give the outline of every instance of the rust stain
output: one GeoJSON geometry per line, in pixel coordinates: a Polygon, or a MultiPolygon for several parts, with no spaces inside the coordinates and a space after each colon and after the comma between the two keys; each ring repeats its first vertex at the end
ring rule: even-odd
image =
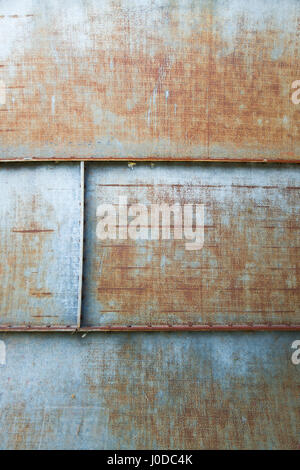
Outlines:
{"type": "MultiPolygon", "coordinates": [[[[122,434],[122,444],[126,449],[132,445],[136,448],[147,448],[149,440],[164,449],[177,447],[192,448],[231,448],[233,441],[238,448],[252,448],[256,445],[248,443],[256,436],[259,448],[266,448],[269,433],[264,431],[272,427],[267,423],[271,412],[274,425],[274,435],[273,442],[280,442],[283,448],[297,448],[298,442],[297,433],[286,432],[286,429],[296,429],[287,425],[284,430],[276,424],[280,420],[281,406],[273,408],[274,402],[279,399],[286,411],[289,403],[284,398],[284,389],[289,387],[296,377],[294,372],[283,359],[282,371],[278,371],[279,360],[275,351],[285,347],[281,343],[270,350],[271,338],[261,338],[262,343],[257,342],[255,354],[253,347],[258,338],[250,337],[246,347],[248,359],[247,367],[243,367],[246,362],[241,350],[245,350],[245,336],[241,337],[240,348],[226,336],[221,335],[212,345],[209,338],[197,335],[168,337],[162,336],[161,343],[154,334],[150,339],[145,336],[127,339],[120,345],[117,334],[111,341],[115,339],[114,350],[101,356],[100,347],[93,350],[86,355],[89,365],[84,374],[85,381],[89,394],[97,401],[104,397],[104,407],[109,410],[109,427],[114,439],[122,434]],[[264,362],[267,354],[265,346],[269,340],[268,347],[270,361],[267,368],[264,362]],[[126,373],[126,366],[131,370],[131,374],[126,373]],[[198,344],[197,348],[191,347],[191,343],[198,344]],[[176,403],[176,413],[171,412],[176,403]],[[222,355],[226,356],[226,360],[222,361],[222,355]]],[[[297,400],[298,380],[292,392],[295,407],[290,417],[292,423],[294,420],[297,400]]]]}
{"type": "MultiPolygon", "coordinates": [[[[29,294],[30,295],[36,297],[42,298],[43,297],[52,297],[53,295],[53,293],[49,292],[47,292],[39,290],[34,290],[30,289],[29,294]]],[[[44,315],[44,317],[49,317],[48,315],[44,315]]],[[[38,317],[40,316],[35,316],[38,317]]]]}
{"type": "Polygon", "coordinates": [[[22,229],[16,230],[18,229],[12,229],[12,232],[15,233],[33,234],[40,233],[50,233],[55,231],[52,229],[22,229]]]}
{"type": "Polygon", "coordinates": [[[83,327],[113,328],[140,327],[168,329],[168,325],[190,329],[230,328],[259,329],[292,325],[297,326],[300,320],[299,269],[297,262],[300,248],[297,239],[299,228],[298,191],[286,191],[286,186],[296,188],[297,176],[294,184],[290,174],[287,178],[284,167],[276,176],[271,169],[266,172],[261,184],[251,184],[258,179],[253,172],[251,179],[246,169],[234,176],[230,170],[219,173],[210,168],[206,171],[204,166],[190,168],[190,179],[185,172],[185,184],[160,184],[161,179],[171,180],[177,172],[169,166],[167,174],[157,166],[155,177],[150,174],[152,170],[143,165],[134,172],[122,173],[109,164],[110,175],[105,168],[105,185],[99,185],[103,172],[94,165],[86,168],[88,193],[86,212],[87,241],[85,256],[83,315],[83,327]],[[117,202],[119,195],[126,195],[130,204],[139,203],[193,204],[202,203],[205,207],[205,240],[203,249],[195,252],[185,250],[183,240],[124,240],[96,240],[96,207],[103,201],[117,202]],[[203,184],[213,176],[216,182],[215,186],[203,184]],[[119,186],[111,184],[109,180],[120,180],[119,186]],[[156,178],[158,184],[142,183],[156,178]],[[226,181],[227,185],[216,184],[221,180],[226,181]],[[271,185],[266,184],[269,177],[271,185]]]}
{"type": "Polygon", "coordinates": [[[2,222],[0,242],[0,252],[7,254],[0,263],[0,327],[10,327],[38,328],[49,324],[60,329],[68,325],[76,325],[77,313],[77,289],[76,285],[78,273],[79,247],[77,252],[77,240],[79,236],[79,210],[77,201],[78,193],[77,186],[79,174],[73,165],[54,167],[50,168],[33,165],[15,165],[3,165],[0,174],[0,191],[1,195],[0,216],[2,222]],[[67,212],[64,212],[62,201],[68,206],[67,212]],[[60,251],[61,244],[67,243],[64,250],[60,251]],[[75,235],[69,238],[69,231],[75,235]],[[63,228],[70,223],[69,228],[63,228]],[[59,262],[61,252],[63,257],[59,262]],[[66,181],[69,177],[68,183],[66,188],[66,181]]]}
{"type": "Polygon", "coordinates": [[[226,448],[249,449],[296,449],[299,445],[299,377],[286,355],[297,335],[292,333],[281,335],[269,333],[256,335],[243,333],[232,335],[221,333],[207,335],[199,334],[123,334],[103,335],[100,342],[96,334],[88,334],[84,340],[75,335],[35,335],[31,337],[25,334],[5,336],[10,348],[10,361],[0,374],[2,395],[0,422],[1,448],[6,449],[76,449],[80,448],[107,449],[113,448],[158,449],[222,449],[226,448]],[[76,366],[76,389],[74,389],[74,366],[76,366]],[[30,342],[30,347],[24,348],[24,342],[30,342]]]}
{"type": "Polygon", "coordinates": [[[9,68],[7,80],[9,89],[16,88],[16,92],[8,98],[10,104],[1,124],[15,130],[1,139],[1,146],[11,150],[9,158],[22,158],[22,148],[29,148],[31,158],[116,158],[188,159],[300,161],[299,138],[299,110],[290,102],[290,85],[300,73],[298,50],[299,40],[293,27],[285,31],[276,28],[276,21],[272,16],[264,19],[264,27],[253,31],[246,13],[235,16],[230,20],[237,30],[231,40],[225,39],[225,26],[222,20],[209,6],[182,11],[176,6],[164,6],[159,14],[153,5],[153,11],[129,11],[120,4],[109,3],[109,22],[106,33],[99,12],[88,11],[86,20],[79,24],[79,31],[85,31],[87,44],[76,43],[76,27],[70,23],[63,28],[58,19],[41,24],[37,21],[31,31],[30,42],[25,43],[24,53],[16,52],[5,65],[9,68]],[[148,26],[149,14],[158,19],[148,26]],[[274,57],[276,46],[285,52],[274,57]],[[187,27],[193,19],[194,28],[187,27]],[[53,52],[52,41],[55,45],[55,56],[53,52]]]}
{"type": "MultiPolygon", "coordinates": [[[[0,325],[0,332],[68,332],[72,333],[105,332],[173,332],[194,332],[203,332],[208,331],[212,332],[219,331],[229,332],[240,331],[248,332],[263,331],[300,331],[300,324],[259,324],[250,323],[246,324],[183,324],[173,325],[169,324],[147,325],[118,325],[96,326],[87,326],[76,328],[73,326],[69,326],[57,325],[53,326],[50,324],[46,326],[35,326],[29,324],[25,326],[0,325]]],[[[32,318],[38,318],[42,319],[49,318],[57,318],[56,315],[43,315],[32,315],[32,318]]]]}

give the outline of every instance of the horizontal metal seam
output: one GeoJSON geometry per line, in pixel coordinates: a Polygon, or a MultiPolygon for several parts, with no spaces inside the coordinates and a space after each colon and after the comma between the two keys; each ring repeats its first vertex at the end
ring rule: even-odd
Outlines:
{"type": "Polygon", "coordinates": [[[221,331],[258,331],[262,330],[275,331],[285,330],[292,331],[300,331],[300,324],[226,324],[210,324],[174,325],[167,325],[164,324],[160,325],[123,325],[93,326],[88,326],[79,328],[72,326],[49,326],[43,327],[21,326],[0,326],[0,332],[69,332],[73,333],[77,332],[116,331],[173,331],[221,331]]]}
{"type": "Polygon", "coordinates": [[[32,157],[28,159],[27,158],[19,159],[0,159],[0,163],[36,163],[40,162],[43,163],[88,162],[92,163],[97,162],[108,163],[112,162],[121,163],[136,162],[143,163],[141,162],[149,163],[153,162],[162,163],[173,163],[177,162],[194,163],[243,163],[247,164],[252,163],[256,163],[271,164],[275,163],[294,164],[300,164],[300,159],[289,160],[288,158],[275,158],[271,159],[261,158],[253,159],[255,158],[247,159],[249,158],[212,159],[184,157],[180,158],[164,157],[166,158],[151,156],[153,157],[126,157],[118,158],[106,156],[107,157],[80,158],[76,158],[69,157],[56,159],[51,157],[47,158],[32,157]]]}

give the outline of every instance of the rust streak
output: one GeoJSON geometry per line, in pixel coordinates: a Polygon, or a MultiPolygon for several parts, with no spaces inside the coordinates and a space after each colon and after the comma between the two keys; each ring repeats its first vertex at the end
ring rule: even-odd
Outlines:
{"type": "Polygon", "coordinates": [[[52,229],[24,229],[16,230],[18,229],[13,229],[12,232],[15,233],[33,234],[40,233],[51,233],[55,231],[52,229]]]}

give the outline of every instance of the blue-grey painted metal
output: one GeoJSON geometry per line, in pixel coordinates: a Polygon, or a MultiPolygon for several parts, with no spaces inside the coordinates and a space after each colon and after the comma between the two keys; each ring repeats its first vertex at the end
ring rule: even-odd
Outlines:
{"type": "Polygon", "coordinates": [[[5,364],[0,365],[0,449],[221,449],[298,449],[300,444],[300,401],[299,397],[300,367],[291,363],[292,343],[300,337],[298,333],[260,333],[118,333],[108,334],[90,333],[85,336],[65,333],[47,334],[1,333],[0,340],[5,343],[6,353],[5,364]]]}
{"type": "MultiPolygon", "coordinates": [[[[178,163],[137,164],[131,168],[124,163],[90,163],[86,165],[85,252],[82,324],[86,326],[167,325],[241,325],[255,324],[269,326],[291,324],[300,326],[299,252],[300,210],[300,170],[298,166],[278,165],[196,163],[192,164],[178,163]],[[171,206],[177,204],[183,214],[185,204],[204,204],[204,214],[204,243],[201,249],[188,250],[186,236],[175,240],[170,229],[171,239],[152,239],[151,204],[171,206]],[[121,239],[119,229],[131,224],[134,218],[128,215],[120,219],[121,210],[129,213],[129,208],[136,203],[143,204],[147,212],[143,226],[142,239],[134,240],[129,233],[121,239]],[[112,220],[110,229],[116,221],[116,234],[112,229],[107,239],[100,239],[96,229],[103,219],[96,211],[103,204],[113,204],[116,215],[112,220]],[[128,198],[125,208],[124,198],[128,198]]],[[[160,220],[160,225],[176,222],[166,218],[160,220]]]]}
{"type": "Polygon", "coordinates": [[[299,250],[299,166],[288,166],[148,164],[88,164],[84,189],[84,164],[14,164],[20,160],[185,160],[299,163],[299,81],[300,77],[299,0],[167,0],[111,1],[4,0],[0,2],[0,161],[0,182],[0,329],[73,329],[73,333],[0,333],[0,449],[300,449],[300,366],[291,362],[293,341],[300,339],[297,332],[240,333],[208,332],[98,334],[76,330],[81,325],[87,328],[142,328],[162,327],[289,328],[300,327],[299,250]],[[187,252],[183,241],[153,240],[96,240],[97,206],[103,202],[116,203],[118,196],[127,196],[129,203],[195,203],[205,204],[205,240],[201,252],[187,252]],[[84,228],[84,195],[87,205],[84,228]]]}
{"type": "Polygon", "coordinates": [[[80,165],[71,163],[58,165],[23,164],[1,165],[0,170],[0,218],[1,222],[0,235],[0,328],[9,325],[14,327],[23,326],[77,326],[79,281],[81,274],[79,269],[80,263],[80,165]]]}

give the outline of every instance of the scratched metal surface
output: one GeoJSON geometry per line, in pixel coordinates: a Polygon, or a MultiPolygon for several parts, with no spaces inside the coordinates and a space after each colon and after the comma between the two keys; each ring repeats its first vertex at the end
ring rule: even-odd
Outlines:
{"type": "Polygon", "coordinates": [[[300,368],[291,363],[291,343],[300,337],[297,333],[271,333],[138,333],[88,334],[84,339],[80,335],[60,334],[1,334],[0,339],[6,345],[6,364],[0,366],[0,449],[233,449],[298,449],[300,444],[300,368]]]}
{"type": "Polygon", "coordinates": [[[80,243],[80,169],[78,164],[69,163],[57,165],[41,164],[16,164],[10,165],[1,165],[0,171],[0,328],[7,325],[18,326],[60,326],[77,325],[77,313],[80,243]]]}
{"type": "Polygon", "coordinates": [[[0,5],[0,78],[6,87],[6,104],[0,105],[0,159],[74,159],[78,158],[145,159],[187,159],[300,161],[299,117],[300,107],[291,102],[292,82],[300,79],[300,2],[296,0],[181,0],[177,2],[166,0],[79,1],[1,0],[0,5]]]}
{"type": "Polygon", "coordinates": [[[91,163],[86,165],[85,238],[82,326],[173,325],[239,325],[258,324],[269,325],[287,324],[300,325],[299,252],[299,216],[300,169],[293,165],[228,164],[206,163],[159,163],[154,166],[146,163],[139,163],[131,169],[124,163],[91,163]],[[128,206],[137,202],[145,204],[150,212],[150,203],[204,204],[204,245],[202,250],[188,251],[185,246],[186,240],[120,240],[118,234],[116,239],[99,240],[96,236],[96,227],[101,218],[96,216],[97,207],[101,203],[113,203],[118,213],[119,196],[128,196],[128,206]]]}

